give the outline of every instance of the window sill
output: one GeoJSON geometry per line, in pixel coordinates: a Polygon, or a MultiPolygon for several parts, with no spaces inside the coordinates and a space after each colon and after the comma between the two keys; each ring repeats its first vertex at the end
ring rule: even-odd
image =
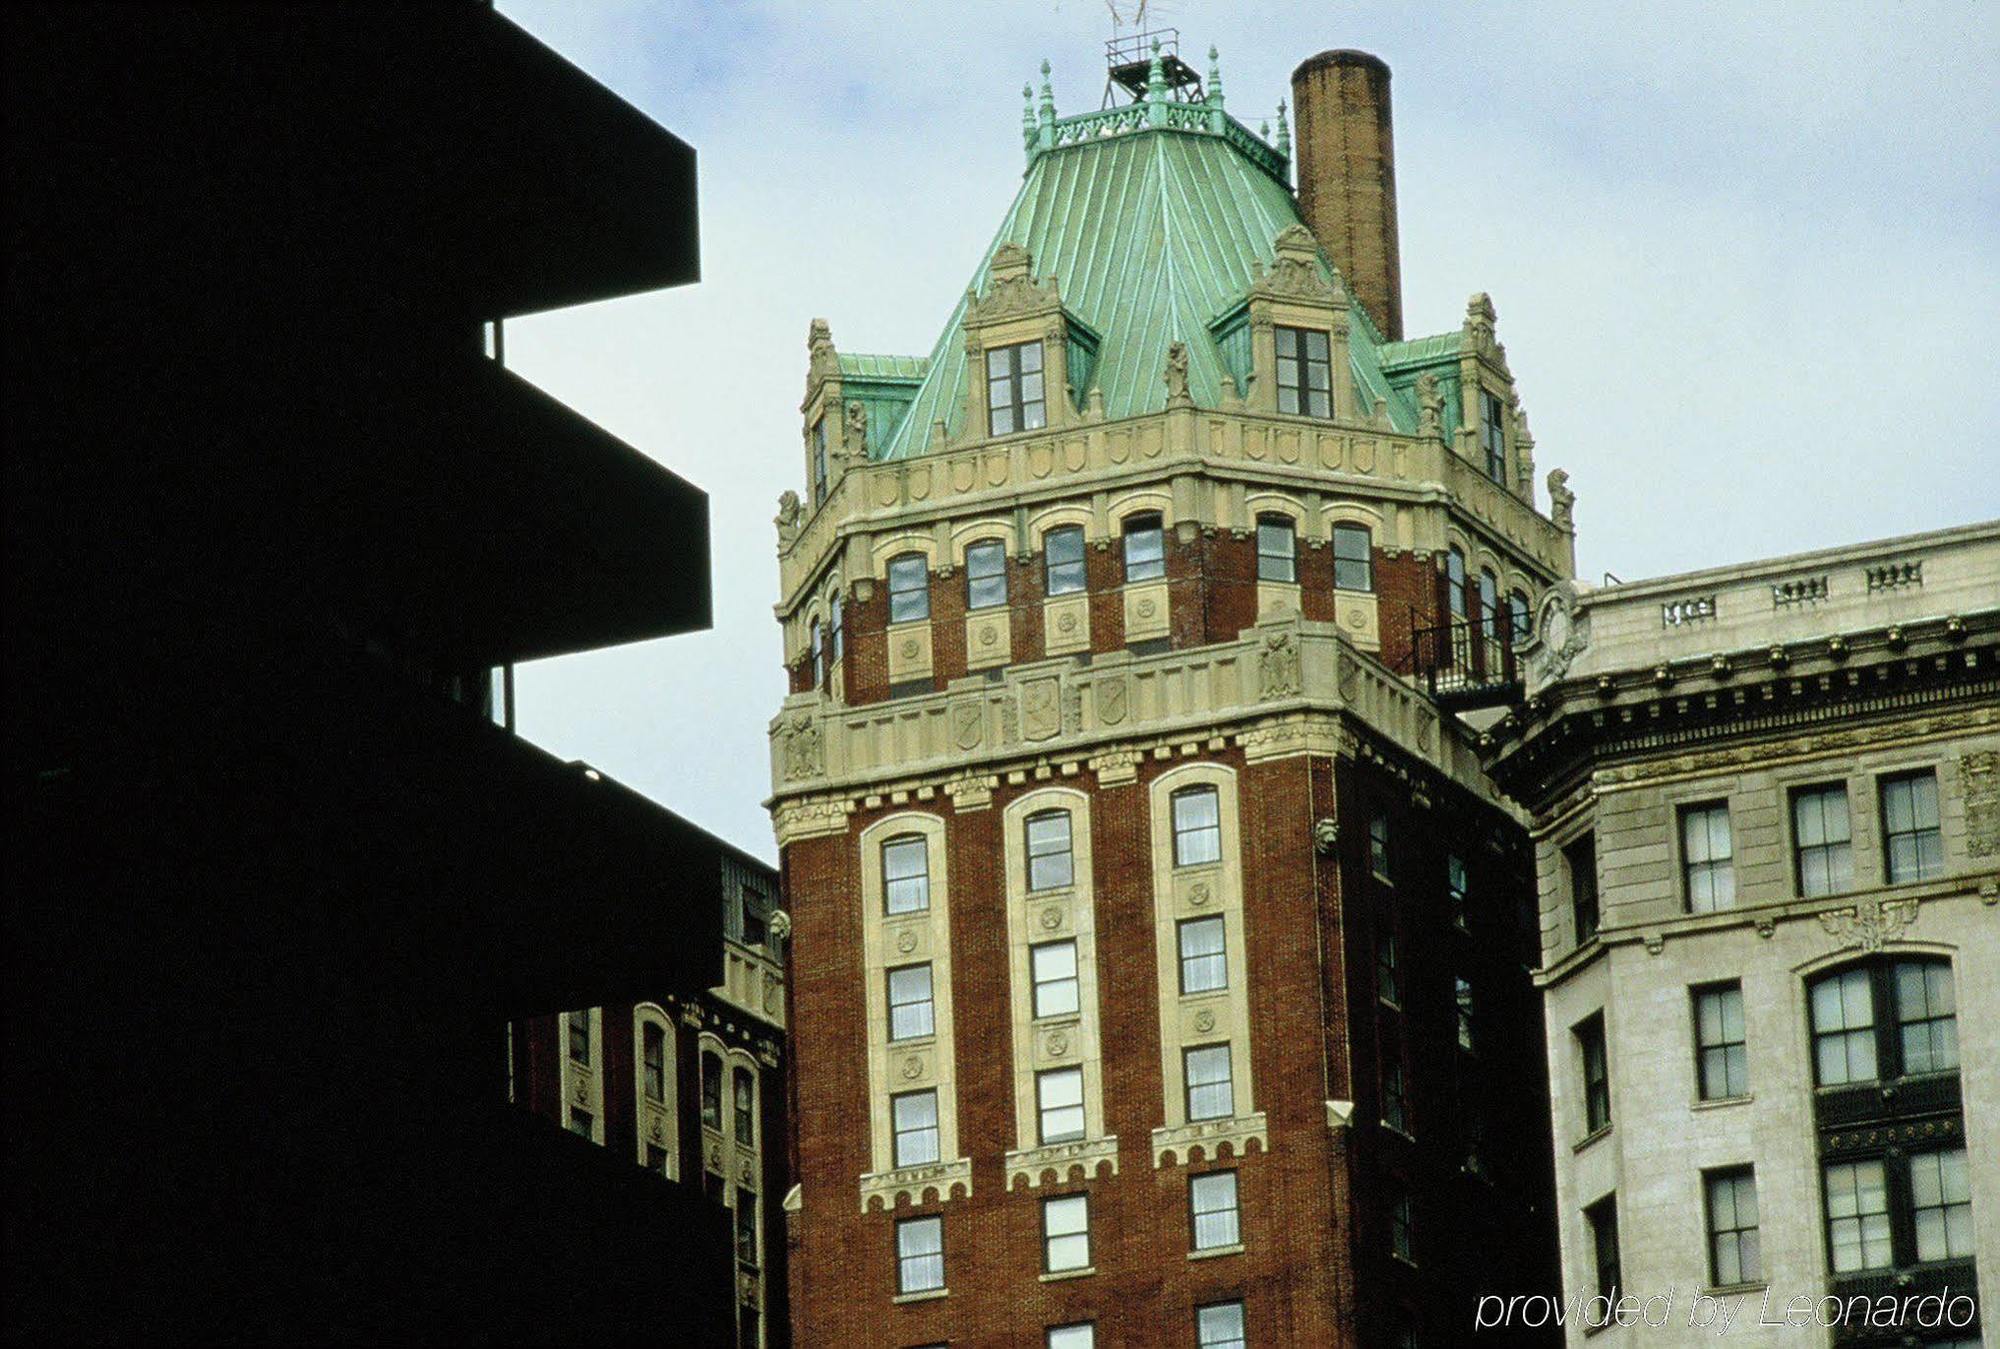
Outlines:
{"type": "Polygon", "coordinates": [[[1093,1265],[1079,1269],[1059,1271],[1045,1272],[1038,1276],[1040,1282],[1049,1283],[1094,1276],[1097,1272],[1093,1265]]]}
{"type": "Polygon", "coordinates": [[[1585,1136],[1573,1144],[1572,1153],[1580,1153],[1611,1133],[1614,1126],[1610,1124],[1606,1124],[1585,1136]]]}
{"type": "Polygon", "coordinates": [[[937,1289],[898,1294],[892,1298],[892,1303],[900,1305],[939,1299],[948,1296],[948,1289],[941,1288],[937,1289]]]}
{"type": "Polygon", "coordinates": [[[1190,1251],[1185,1257],[1189,1260],[1202,1260],[1244,1253],[1245,1247],[1241,1242],[1234,1244],[1190,1251]]]}
{"type": "Polygon", "coordinates": [[[1410,1143],[1415,1143],[1414,1135],[1405,1128],[1397,1126],[1383,1119],[1380,1127],[1387,1132],[1410,1143]]]}
{"type": "Polygon", "coordinates": [[[1762,1291],[1769,1287],[1768,1281],[1756,1281],[1727,1285],[1711,1286],[1703,1290],[1704,1295],[1713,1296],[1733,1296],[1762,1291]]]}
{"type": "Polygon", "coordinates": [[[1706,1111],[1748,1104],[1754,1100],[1754,1095],[1749,1092],[1735,1096],[1707,1099],[1699,1099],[1690,1103],[1690,1111],[1706,1111]]]}

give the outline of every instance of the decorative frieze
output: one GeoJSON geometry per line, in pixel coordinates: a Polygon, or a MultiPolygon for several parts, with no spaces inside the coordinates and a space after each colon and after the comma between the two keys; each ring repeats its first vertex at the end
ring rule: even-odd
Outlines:
{"type": "Polygon", "coordinates": [[[861,1212],[866,1213],[873,1208],[893,1211],[906,1200],[911,1206],[970,1197],[972,1192],[972,1166],[969,1158],[865,1174],[860,1179],[861,1212]]]}
{"type": "Polygon", "coordinates": [[[1040,1188],[1045,1182],[1058,1185],[1077,1180],[1090,1180],[1107,1173],[1118,1174],[1118,1139],[1112,1135],[1072,1142],[1009,1151],[1004,1155],[1008,1190],[1013,1191],[1022,1180],[1031,1188],[1040,1188]]]}
{"type": "Polygon", "coordinates": [[[1154,1129],[1151,1136],[1156,1168],[1188,1164],[1195,1160],[1213,1160],[1224,1156],[1243,1157],[1250,1143],[1256,1143],[1260,1151],[1268,1149],[1266,1115],[1260,1111],[1247,1116],[1199,1121],[1154,1129]]]}

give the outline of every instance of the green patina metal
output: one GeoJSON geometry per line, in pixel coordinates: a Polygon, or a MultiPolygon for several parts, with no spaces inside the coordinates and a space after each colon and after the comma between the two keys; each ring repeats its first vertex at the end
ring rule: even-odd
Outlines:
{"type": "Polygon", "coordinates": [[[852,353],[838,353],[843,403],[859,403],[867,415],[867,442],[870,447],[883,447],[902,421],[931,363],[922,357],[852,353]]]}
{"type": "MultiPolygon", "coordinates": [[[[1080,407],[1094,388],[1108,419],[1165,410],[1165,361],[1172,342],[1187,344],[1190,393],[1198,406],[1219,407],[1225,373],[1243,393],[1250,376],[1249,334],[1242,310],[1248,290],[1275,259],[1274,240],[1285,227],[1303,223],[1288,183],[1288,158],[1223,111],[1219,76],[1211,66],[1210,96],[1200,102],[1172,103],[1159,91],[1128,105],[1059,120],[1045,73],[1040,102],[1024,87],[1023,139],[1029,162],[1021,189],[973,276],[975,289],[986,289],[994,251],[1010,241],[1029,251],[1035,276],[1055,276],[1070,323],[1071,393],[1080,407]]],[[[955,436],[965,415],[967,370],[961,298],[929,358],[859,358],[923,370],[890,432],[876,435],[871,407],[870,458],[903,460],[931,451],[937,422],[955,436]]],[[[1457,342],[1458,335],[1389,345],[1357,302],[1350,339],[1353,374],[1367,412],[1379,399],[1395,429],[1414,432],[1417,420],[1414,393],[1384,369],[1383,348],[1402,356],[1425,342],[1457,342]]],[[[1340,279],[1322,252],[1318,260],[1323,276],[1340,279]]]]}

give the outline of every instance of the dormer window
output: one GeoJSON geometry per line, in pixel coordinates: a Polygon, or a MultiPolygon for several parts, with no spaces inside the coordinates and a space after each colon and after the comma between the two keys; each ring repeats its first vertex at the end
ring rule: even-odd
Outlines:
{"type": "Polygon", "coordinates": [[[1331,376],[1329,336],[1326,331],[1279,326],[1275,328],[1277,371],[1276,381],[1278,410],[1283,413],[1321,418],[1331,418],[1331,376]]]}
{"type": "Polygon", "coordinates": [[[1164,543],[1162,523],[1159,514],[1148,514],[1127,517],[1123,527],[1124,547],[1124,574],[1126,583],[1159,579],[1165,577],[1164,543]]]}
{"type": "Polygon", "coordinates": [[[1482,391],[1482,441],[1484,449],[1486,473],[1493,481],[1504,484],[1506,480],[1505,421],[1506,409],[1501,399],[1489,391],[1482,391]]]}
{"type": "Polygon", "coordinates": [[[814,504],[824,501],[828,483],[828,452],[826,423],[823,415],[814,421],[812,432],[812,467],[814,504]]]}
{"type": "Polygon", "coordinates": [[[1036,340],[986,350],[990,434],[996,437],[1046,426],[1042,341],[1036,340]]]}

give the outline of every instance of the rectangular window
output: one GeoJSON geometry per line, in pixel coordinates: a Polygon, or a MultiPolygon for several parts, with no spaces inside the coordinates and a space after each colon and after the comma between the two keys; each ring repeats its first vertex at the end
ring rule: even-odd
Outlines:
{"type": "Polygon", "coordinates": [[[1740,983],[1730,981],[1693,990],[1699,1094],[1701,1100],[1719,1100],[1744,1096],[1748,1093],[1747,1050],[1743,998],[1740,983]]]}
{"type": "Polygon", "coordinates": [[[1712,802],[1682,808],[1680,812],[1685,897],[1689,912],[1706,913],[1734,906],[1733,850],[1729,814],[1726,802],[1712,802]]]}
{"type": "Polygon", "coordinates": [[[1458,546],[1453,545],[1448,548],[1446,556],[1446,574],[1448,607],[1451,616],[1456,619],[1463,619],[1469,616],[1467,571],[1464,553],[1458,546]]]}
{"type": "Polygon", "coordinates": [[[1870,974],[1866,968],[1857,968],[1818,980],[1811,989],[1811,1015],[1817,1083],[1822,1087],[1877,1080],[1879,1070],[1870,974]]]}
{"type": "Polygon", "coordinates": [[[1791,798],[1794,833],[1796,880],[1801,896],[1816,897],[1843,893],[1852,887],[1851,828],[1847,792],[1843,783],[1797,789],[1791,798]]]}
{"type": "Polygon", "coordinates": [[[1467,1053],[1475,1050],[1475,1002],[1473,989],[1470,981],[1463,977],[1456,977],[1455,982],[1455,994],[1457,1037],[1459,1048],[1467,1053]]]}
{"type": "Polygon", "coordinates": [[[1762,1279],[1757,1194],[1753,1168],[1746,1166],[1705,1173],[1706,1209],[1709,1235],[1710,1285],[1724,1287],[1753,1283],[1762,1279]]]}
{"type": "Polygon", "coordinates": [[[1382,1073],[1382,1121],[1387,1126],[1408,1136],[1408,1108],[1404,1070],[1400,1058],[1385,1058],[1382,1073]]]}
{"type": "Polygon", "coordinates": [[[1528,640],[1532,632],[1532,616],[1529,598],[1525,592],[1516,589],[1510,591],[1508,600],[1509,622],[1509,637],[1512,644],[1518,648],[1528,640]]]}
{"type": "Polygon", "coordinates": [[[932,968],[928,962],[891,969],[886,974],[891,1041],[928,1037],[935,1033],[932,968]]]}
{"type": "Polygon", "coordinates": [[[734,1069],[732,1084],[735,1141],[744,1146],[754,1146],[756,1138],[755,1111],[755,1087],[754,1076],[750,1070],[739,1066],[734,1069]]]}
{"type": "Polygon", "coordinates": [[[1042,343],[1038,340],[986,350],[990,435],[1000,436],[1043,427],[1046,423],[1042,343]]]}
{"type": "Polygon", "coordinates": [[[1283,583],[1297,583],[1295,525],[1288,516],[1264,515],[1257,518],[1257,574],[1260,581],[1283,583]]]}
{"type": "Polygon", "coordinates": [[[758,1227],[756,1214],[757,1200],[753,1192],[739,1187],[736,1191],[734,1218],[737,1258],[741,1264],[754,1267],[758,1264],[758,1227]]]}
{"type": "Polygon", "coordinates": [[[1155,513],[1128,517],[1123,524],[1124,578],[1127,583],[1158,579],[1165,576],[1164,539],[1161,517],[1155,513]]]}
{"type": "Polygon", "coordinates": [[[1599,1013],[1579,1024],[1574,1031],[1581,1056],[1585,1111],[1586,1135],[1593,1134],[1610,1125],[1612,1117],[1608,1073],[1608,1059],[1603,1018],[1599,1013]]]}
{"type": "Polygon", "coordinates": [[[1376,944],[1377,991],[1379,1000],[1392,1006],[1400,1006],[1401,996],[1399,957],[1395,938],[1392,932],[1385,931],[1378,934],[1376,944]]]}
{"type": "Polygon", "coordinates": [[[1031,948],[1031,969],[1033,981],[1033,1013],[1036,1018],[1076,1014],[1079,1006],[1076,944],[1072,939],[1039,944],[1031,948]]]}
{"type": "Polygon", "coordinates": [[[1881,779],[1880,792],[1887,882],[1897,884],[1924,880],[1943,874],[1943,853],[1935,772],[1925,770],[1881,779]]]}
{"type": "Polygon", "coordinates": [[[1189,1196],[1191,1216],[1192,1249],[1199,1251],[1237,1246],[1241,1241],[1237,1175],[1234,1170],[1210,1172],[1189,1177],[1189,1196]]]}
{"type": "Polygon", "coordinates": [[[821,626],[818,620],[814,619],[809,626],[809,656],[808,663],[815,686],[824,684],[826,676],[826,669],[821,626]]]}
{"type": "Polygon", "coordinates": [[[1843,1274],[1889,1267],[1892,1263],[1891,1233],[1884,1163],[1879,1160],[1826,1164],[1823,1172],[1829,1248],[1834,1273],[1843,1274]]]}
{"type": "Polygon", "coordinates": [[[1178,867],[1214,863],[1220,859],[1219,795],[1214,786],[1200,786],[1175,791],[1170,800],[1173,834],[1174,865],[1178,867]]]}
{"type": "Polygon", "coordinates": [[[1002,606],[1007,603],[1006,546],[1000,540],[985,540],[969,546],[965,553],[967,580],[967,607],[973,610],[1002,606]]]}
{"type": "Polygon", "coordinates": [[[1452,918],[1455,926],[1462,930],[1467,929],[1469,918],[1469,874],[1465,864],[1459,856],[1447,854],[1446,863],[1447,894],[1452,918]]]}
{"type": "Polygon", "coordinates": [[[703,1053],[701,1057],[701,1116],[703,1126],[720,1131],[722,1125],[722,1064],[720,1058],[712,1053],[703,1053]]]}
{"type": "Polygon", "coordinates": [[[1086,586],[1083,528],[1071,526],[1048,531],[1044,537],[1045,593],[1051,596],[1084,591],[1086,586]]]}
{"type": "Polygon", "coordinates": [[[1596,1291],[1599,1296],[1616,1299],[1622,1282],[1617,1212],[1615,1196],[1607,1195],[1585,1210],[1585,1217],[1591,1234],[1596,1291]]]}
{"type": "Polygon", "coordinates": [[[1390,881],[1389,835],[1389,819],[1385,813],[1378,813],[1371,817],[1369,827],[1369,858],[1372,873],[1376,878],[1385,882],[1390,881]]]}
{"type": "Polygon", "coordinates": [[[926,910],[929,906],[927,841],[923,836],[905,835],[884,841],[881,853],[884,878],[885,910],[890,915],[926,910]]]}
{"type": "Polygon", "coordinates": [[[668,1174],[668,1154],[666,1149],[660,1145],[648,1142],[645,1146],[645,1168],[661,1175],[668,1174]]]}
{"type": "Polygon", "coordinates": [[[837,664],[844,658],[844,606],[841,593],[836,590],[829,599],[830,662],[837,664]]]}
{"type": "Polygon", "coordinates": [[[1245,1349],[1247,1342],[1244,1307],[1241,1302],[1232,1301],[1199,1307],[1196,1314],[1197,1342],[1199,1349],[1245,1349]]]}
{"type": "Polygon", "coordinates": [[[1478,576],[1479,618],[1483,633],[1490,638],[1498,636],[1500,621],[1500,606],[1498,577],[1489,569],[1482,568],[1478,576]]]}
{"type": "Polygon", "coordinates": [[[1326,331],[1279,326],[1274,329],[1277,370],[1277,390],[1278,410],[1282,413],[1323,418],[1331,418],[1330,341],[1326,331]]]}
{"type": "Polygon", "coordinates": [[[1048,1199],[1043,1202],[1043,1234],[1046,1272],[1056,1272],[1088,1268],[1090,1264],[1090,1246],[1087,1195],[1077,1194],[1048,1199]]]}
{"type": "Polygon", "coordinates": [[[581,1066],[588,1067],[591,1063],[591,1011],[587,1009],[566,1013],[569,1060],[581,1066]]]}
{"type": "Polygon", "coordinates": [[[568,1126],[571,1132],[587,1139],[594,1138],[594,1116],[586,1111],[572,1107],[568,1115],[568,1126]]]}
{"type": "Polygon", "coordinates": [[[1333,528],[1334,583],[1337,589],[1365,592],[1372,591],[1372,542],[1370,530],[1364,526],[1352,524],[1336,524],[1333,528]]]}
{"type": "Polygon", "coordinates": [[[904,553],[890,560],[887,567],[887,587],[889,598],[889,622],[893,624],[926,620],[929,616],[929,574],[927,559],[921,553],[904,553]]]}
{"type": "Polygon", "coordinates": [[[940,1153],[937,1094],[933,1089],[900,1094],[892,1097],[893,1163],[897,1168],[937,1163],[940,1153]]]}
{"type": "Polygon", "coordinates": [[[1565,847],[1563,851],[1569,877],[1570,896],[1576,942],[1580,945],[1595,936],[1599,928],[1600,914],[1597,867],[1594,846],[1594,835],[1586,833],[1565,847]]]}
{"type": "Polygon", "coordinates": [[[1044,1145],[1080,1140],[1086,1136],[1082,1068],[1074,1067],[1037,1072],[1035,1076],[1037,1097],[1039,1142],[1044,1145]]]}
{"type": "Polygon", "coordinates": [[[1094,1323],[1080,1323],[1049,1328],[1046,1337],[1046,1349],[1095,1349],[1094,1323]]]}
{"type": "Polygon", "coordinates": [[[1502,400],[1489,391],[1482,391],[1482,440],[1485,456],[1487,475],[1495,482],[1504,484],[1506,480],[1505,425],[1506,407],[1502,400]]]}
{"type": "Polygon", "coordinates": [[[1074,884],[1071,815],[1065,810],[1044,811],[1029,817],[1024,823],[1027,860],[1027,887],[1030,892],[1069,887],[1074,884]]]}
{"type": "Polygon", "coordinates": [[[825,420],[823,416],[815,420],[812,433],[813,463],[813,499],[816,505],[824,500],[828,485],[828,447],[825,420]]]}
{"type": "Polygon", "coordinates": [[[666,1030],[657,1024],[647,1023],[643,1025],[642,1040],[643,1086],[645,1097],[651,1101],[663,1103],[666,1098],[666,1030]]]}
{"type": "Polygon", "coordinates": [[[1971,1206],[1971,1196],[1966,1149],[1960,1148],[1911,1154],[1910,1175],[1914,1233],[1918,1261],[1925,1262],[1972,1257],[1975,1253],[1971,1206]]]}
{"type": "Polygon", "coordinates": [[[896,1225],[896,1241],[898,1272],[898,1292],[904,1294],[937,1290],[945,1287],[945,1277],[941,1217],[932,1216],[901,1220],[896,1225]]]}
{"type": "Polygon", "coordinates": [[[1898,961],[1893,972],[1896,1011],[1903,1073],[1909,1075],[1953,1071],[1960,1063],[1955,1013],[1955,990],[1952,967],[1943,960],[1898,961]]]}
{"type": "Polygon", "coordinates": [[[1405,1260],[1414,1261],[1413,1226],[1413,1199],[1407,1190],[1397,1187],[1389,1208],[1391,1249],[1393,1254],[1405,1260]]]}
{"type": "Polygon", "coordinates": [[[1185,995],[1223,989],[1228,987],[1225,920],[1219,916],[1180,921],[1177,930],[1180,964],[1181,993],[1185,995]]]}
{"type": "Polygon", "coordinates": [[[1187,1119],[1192,1121],[1233,1117],[1234,1111],[1230,1045],[1225,1043],[1183,1050],[1187,1119]]]}

